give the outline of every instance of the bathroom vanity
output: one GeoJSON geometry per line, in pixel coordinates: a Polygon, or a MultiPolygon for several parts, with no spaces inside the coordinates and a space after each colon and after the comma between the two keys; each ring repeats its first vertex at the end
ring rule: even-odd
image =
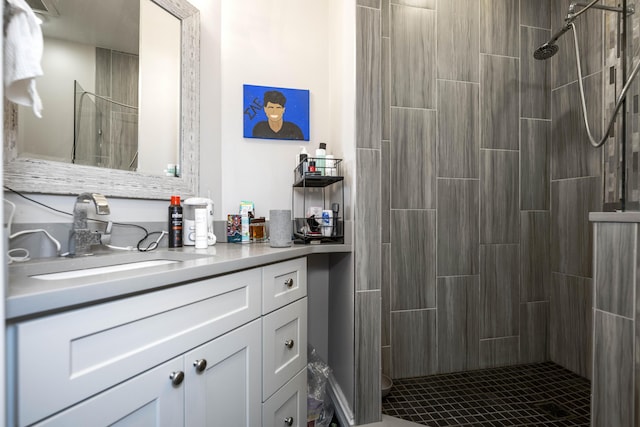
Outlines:
{"type": "MultiPolygon", "coordinates": [[[[307,256],[314,253],[349,252],[348,245],[310,246],[274,249],[264,245],[241,245],[221,244],[203,251],[183,250],[128,255],[128,262],[164,258],[169,262],[123,271],[92,274],[94,267],[84,267],[85,276],[51,279],[48,273],[40,278],[33,277],[71,260],[51,261],[11,267],[7,303],[8,322],[9,395],[14,397],[9,406],[11,425],[35,425],[58,426],[81,425],[90,419],[93,425],[130,425],[197,426],[201,425],[240,426],[306,426],[307,300],[307,256]]],[[[102,254],[84,262],[105,265],[102,254]]]]}

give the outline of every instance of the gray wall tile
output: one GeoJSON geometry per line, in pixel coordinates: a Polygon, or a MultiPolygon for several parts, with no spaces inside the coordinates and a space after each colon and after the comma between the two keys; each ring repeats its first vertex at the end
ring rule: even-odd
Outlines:
{"type": "Polygon", "coordinates": [[[356,3],[359,6],[363,6],[367,7],[380,9],[381,5],[381,0],[357,0],[356,3]]]}
{"type": "Polygon", "coordinates": [[[479,357],[479,276],[458,276],[458,277],[437,278],[437,290],[438,300],[437,305],[438,349],[439,373],[478,369],[479,357]]]}
{"type": "Polygon", "coordinates": [[[471,82],[479,82],[479,46],[478,39],[480,33],[479,29],[480,3],[476,1],[471,2],[464,0],[438,0],[437,5],[438,16],[437,23],[437,78],[441,79],[471,82]]]}
{"type": "Polygon", "coordinates": [[[381,152],[381,222],[382,234],[381,238],[383,243],[390,243],[390,211],[391,207],[390,184],[390,162],[391,160],[390,145],[389,141],[382,141],[381,146],[382,147],[381,152]]]}
{"type": "MultiPolygon", "coordinates": [[[[590,11],[580,16],[576,24],[581,57],[583,76],[587,76],[600,71],[602,67],[603,36],[602,31],[602,24],[603,14],[596,11],[590,11]]],[[[558,39],[559,52],[552,58],[552,88],[558,88],[566,84],[577,80],[577,71],[573,32],[571,31],[558,39]]],[[[566,17],[569,6],[572,0],[552,0],[551,5],[551,13],[552,33],[556,33],[565,23],[564,18],[566,17]]]]}
{"type": "Polygon", "coordinates": [[[381,100],[381,66],[380,62],[381,52],[381,36],[380,11],[364,7],[356,7],[357,34],[356,43],[356,72],[358,76],[356,80],[356,97],[357,101],[356,116],[356,148],[380,148],[382,115],[381,100]]]}
{"type": "Polygon", "coordinates": [[[519,157],[517,151],[506,151],[480,150],[481,168],[480,193],[481,197],[480,222],[480,243],[519,243],[519,214],[519,157]]]}
{"type": "Polygon", "coordinates": [[[481,271],[480,276],[480,338],[492,338],[512,336],[518,335],[519,331],[519,264],[519,245],[480,245],[480,254],[481,271]]]}
{"type": "Polygon", "coordinates": [[[435,211],[405,210],[392,210],[391,215],[391,227],[393,231],[391,238],[391,276],[392,310],[405,310],[429,308],[435,308],[436,298],[435,262],[436,258],[435,247],[435,211]]]}
{"type": "Polygon", "coordinates": [[[381,4],[382,32],[382,37],[388,38],[390,35],[390,0],[382,0],[381,4]]]}
{"type": "Polygon", "coordinates": [[[520,23],[523,25],[541,28],[550,29],[551,25],[551,19],[550,12],[551,6],[550,4],[551,0],[520,0],[520,23]]]}
{"type": "MultiPolygon", "coordinates": [[[[579,98],[579,89],[577,83],[573,83],[552,92],[552,140],[551,163],[552,179],[570,178],[600,175],[602,150],[593,148],[588,139],[579,98]]],[[[601,73],[585,78],[584,83],[585,97],[588,101],[587,107],[592,134],[598,139],[602,136],[602,113],[600,108],[602,97],[601,73]]]]}
{"type": "Polygon", "coordinates": [[[638,424],[634,420],[634,362],[634,321],[612,315],[596,310],[594,318],[594,368],[592,388],[592,426],[633,426],[638,424]]]}
{"type": "Polygon", "coordinates": [[[519,20],[519,5],[517,1],[509,0],[480,0],[480,52],[483,53],[500,55],[513,57],[518,56],[519,49],[518,42],[519,20]]]}
{"type": "Polygon", "coordinates": [[[521,169],[520,194],[520,209],[525,210],[549,210],[549,180],[550,160],[549,156],[551,121],[521,119],[521,138],[520,165],[521,169]]]}
{"type": "Polygon", "coordinates": [[[437,373],[438,364],[436,318],[436,310],[420,310],[413,311],[392,312],[392,343],[391,347],[392,361],[392,372],[393,378],[404,378],[429,375],[437,373]]]}
{"type": "Polygon", "coordinates": [[[480,55],[480,79],[481,133],[481,148],[511,149],[517,151],[519,143],[518,139],[519,131],[519,72],[518,59],[487,55],[480,55]]]}
{"type": "Polygon", "coordinates": [[[356,313],[355,336],[356,369],[355,384],[355,413],[356,419],[363,423],[369,423],[380,419],[381,406],[380,389],[380,332],[379,325],[375,320],[380,319],[380,291],[368,291],[364,292],[356,292],[356,313]]]}
{"type": "Polygon", "coordinates": [[[479,178],[479,149],[480,145],[479,122],[479,85],[472,83],[445,81],[438,81],[438,177],[465,178],[479,178]]]}
{"type": "Polygon", "coordinates": [[[534,303],[525,303],[520,305],[520,338],[519,342],[520,346],[520,353],[519,363],[533,363],[549,361],[549,302],[536,302],[534,303]]]}
{"type": "Polygon", "coordinates": [[[381,78],[382,82],[381,91],[381,112],[382,116],[381,131],[382,133],[381,140],[389,140],[391,132],[391,90],[390,83],[391,79],[390,60],[390,42],[389,38],[382,38],[381,63],[381,78]]]}
{"type": "Polygon", "coordinates": [[[634,274],[637,268],[635,254],[637,237],[637,223],[595,223],[595,230],[595,302],[595,308],[629,318],[634,318],[634,303],[635,279],[634,274]]]}
{"type": "Polygon", "coordinates": [[[431,10],[395,5],[391,5],[391,38],[390,42],[391,72],[391,106],[426,108],[435,108],[435,11],[431,10]]]}
{"type": "Polygon", "coordinates": [[[588,220],[588,212],[601,211],[601,181],[599,177],[557,181],[551,183],[551,202],[553,208],[551,212],[551,271],[583,277],[592,277],[592,227],[588,220]]]}
{"type": "Polygon", "coordinates": [[[387,346],[391,344],[390,335],[391,296],[391,283],[390,279],[391,257],[391,245],[382,243],[382,263],[381,267],[382,275],[381,298],[382,299],[381,320],[381,346],[387,346]]]}
{"type": "Polygon", "coordinates": [[[480,342],[480,359],[479,364],[480,368],[487,368],[512,365],[518,364],[518,336],[510,337],[482,340],[480,342]]]}
{"type": "Polygon", "coordinates": [[[591,378],[592,364],[592,334],[593,318],[592,313],[593,291],[591,279],[584,278],[556,273],[552,273],[552,285],[550,291],[550,336],[549,347],[551,360],[587,378],[591,378]]]}
{"type": "Polygon", "coordinates": [[[550,212],[521,212],[521,242],[520,277],[521,283],[520,302],[524,303],[528,302],[549,301],[548,289],[551,283],[551,274],[549,253],[550,241],[550,212]]]}
{"type": "Polygon", "coordinates": [[[551,61],[547,60],[536,60],[533,56],[533,52],[544,43],[548,41],[551,35],[551,31],[525,27],[521,27],[521,36],[520,40],[521,46],[520,54],[521,74],[521,106],[520,111],[521,117],[532,118],[547,119],[551,119],[551,61]]]}
{"type": "Polygon", "coordinates": [[[478,219],[479,205],[479,182],[475,180],[438,179],[437,249],[437,276],[472,275],[479,273],[479,223],[478,219]]]}
{"type": "Polygon", "coordinates": [[[381,350],[382,373],[390,377],[391,379],[391,347],[389,346],[383,346],[381,350]]]}
{"type": "Polygon", "coordinates": [[[408,6],[418,7],[431,9],[435,9],[436,5],[436,0],[391,0],[391,4],[396,4],[408,6]]]}
{"type": "Polygon", "coordinates": [[[436,112],[432,110],[424,110],[400,108],[392,108],[392,138],[390,143],[391,161],[390,167],[391,177],[391,206],[395,209],[424,209],[435,208],[436,169],[435,164],[436,154],[436,112]]]}
{"type": "Polygon", "coordinates": [[[356,186],[354,223],[355,229],[355,239],[358,243],[355,247],[355,273],[357,290],[365,290],[380,289],[380,265],[381,231],[380,227],[381,219],[380,206],[381,202],[380,161],[380,150],[356,149],[356,186]]]}

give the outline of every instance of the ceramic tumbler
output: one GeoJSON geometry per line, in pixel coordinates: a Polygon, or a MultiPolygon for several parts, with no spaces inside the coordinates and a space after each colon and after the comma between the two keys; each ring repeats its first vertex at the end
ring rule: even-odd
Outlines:
{"type": "Polygon", "coordinates": [[[292,233],[291,210],[269,210],[269,239],[271,247],[278,248],[290,247],[292,243],[292,238],[291,240],[292,233]]]}

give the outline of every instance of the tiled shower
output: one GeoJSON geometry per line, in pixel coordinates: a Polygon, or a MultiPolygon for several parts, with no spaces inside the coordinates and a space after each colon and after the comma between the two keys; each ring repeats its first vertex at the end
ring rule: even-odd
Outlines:
{"type": "MultiPolygon", "coordinates": [[[[549,61],[536,61],[531,54],[562,25],[570,0],[357,0],[357,151],[356,222],[365,215],[357,206],[377,207],[377,197],[358,194],[380,178],[381,264],[381,370],[396,379],[551,360],[582,376],[591,379],[592,329],[592,234],[587,212],[602,210],[602,149],[593,149],[587,141],[580,109],[572,33],[558,41],[560,52],[549,61]]],[[[582,16],[578,28],[588,110],[594,133],[601,134],[603,95],[603,13],[593,11],[582,16]]],[[[378,321],[376,310],[356,302],[356,335],[373,335],[365,324],[378,321]]],[[[375,251],[358,249],[358,240],[375,241],[365,229],[356,230],[356,261],[375,251]]],[[[375,357],[360,353],[355,364],[375,362],[375,357]]],[[[372,402],[372,411],[359,411],[365,421],[377,410],[372,402]]]]}

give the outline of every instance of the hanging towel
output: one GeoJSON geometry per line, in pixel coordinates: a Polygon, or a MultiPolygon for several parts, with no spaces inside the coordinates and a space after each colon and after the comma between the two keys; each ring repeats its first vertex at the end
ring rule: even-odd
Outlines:
{"type": "Polygon", "coordinates": [[[35,77],[43,75],[41,64],[43,49],[43,38],[40,26],[41,22],[36,16],[25,0],[9,0],[4,6],[12,8],[6,31],[4,43],[4,88],[6,97],[15,103],[26,106],[31,106],[35,115],[41,119],[42,104],[36,88],[35,77]]]}

